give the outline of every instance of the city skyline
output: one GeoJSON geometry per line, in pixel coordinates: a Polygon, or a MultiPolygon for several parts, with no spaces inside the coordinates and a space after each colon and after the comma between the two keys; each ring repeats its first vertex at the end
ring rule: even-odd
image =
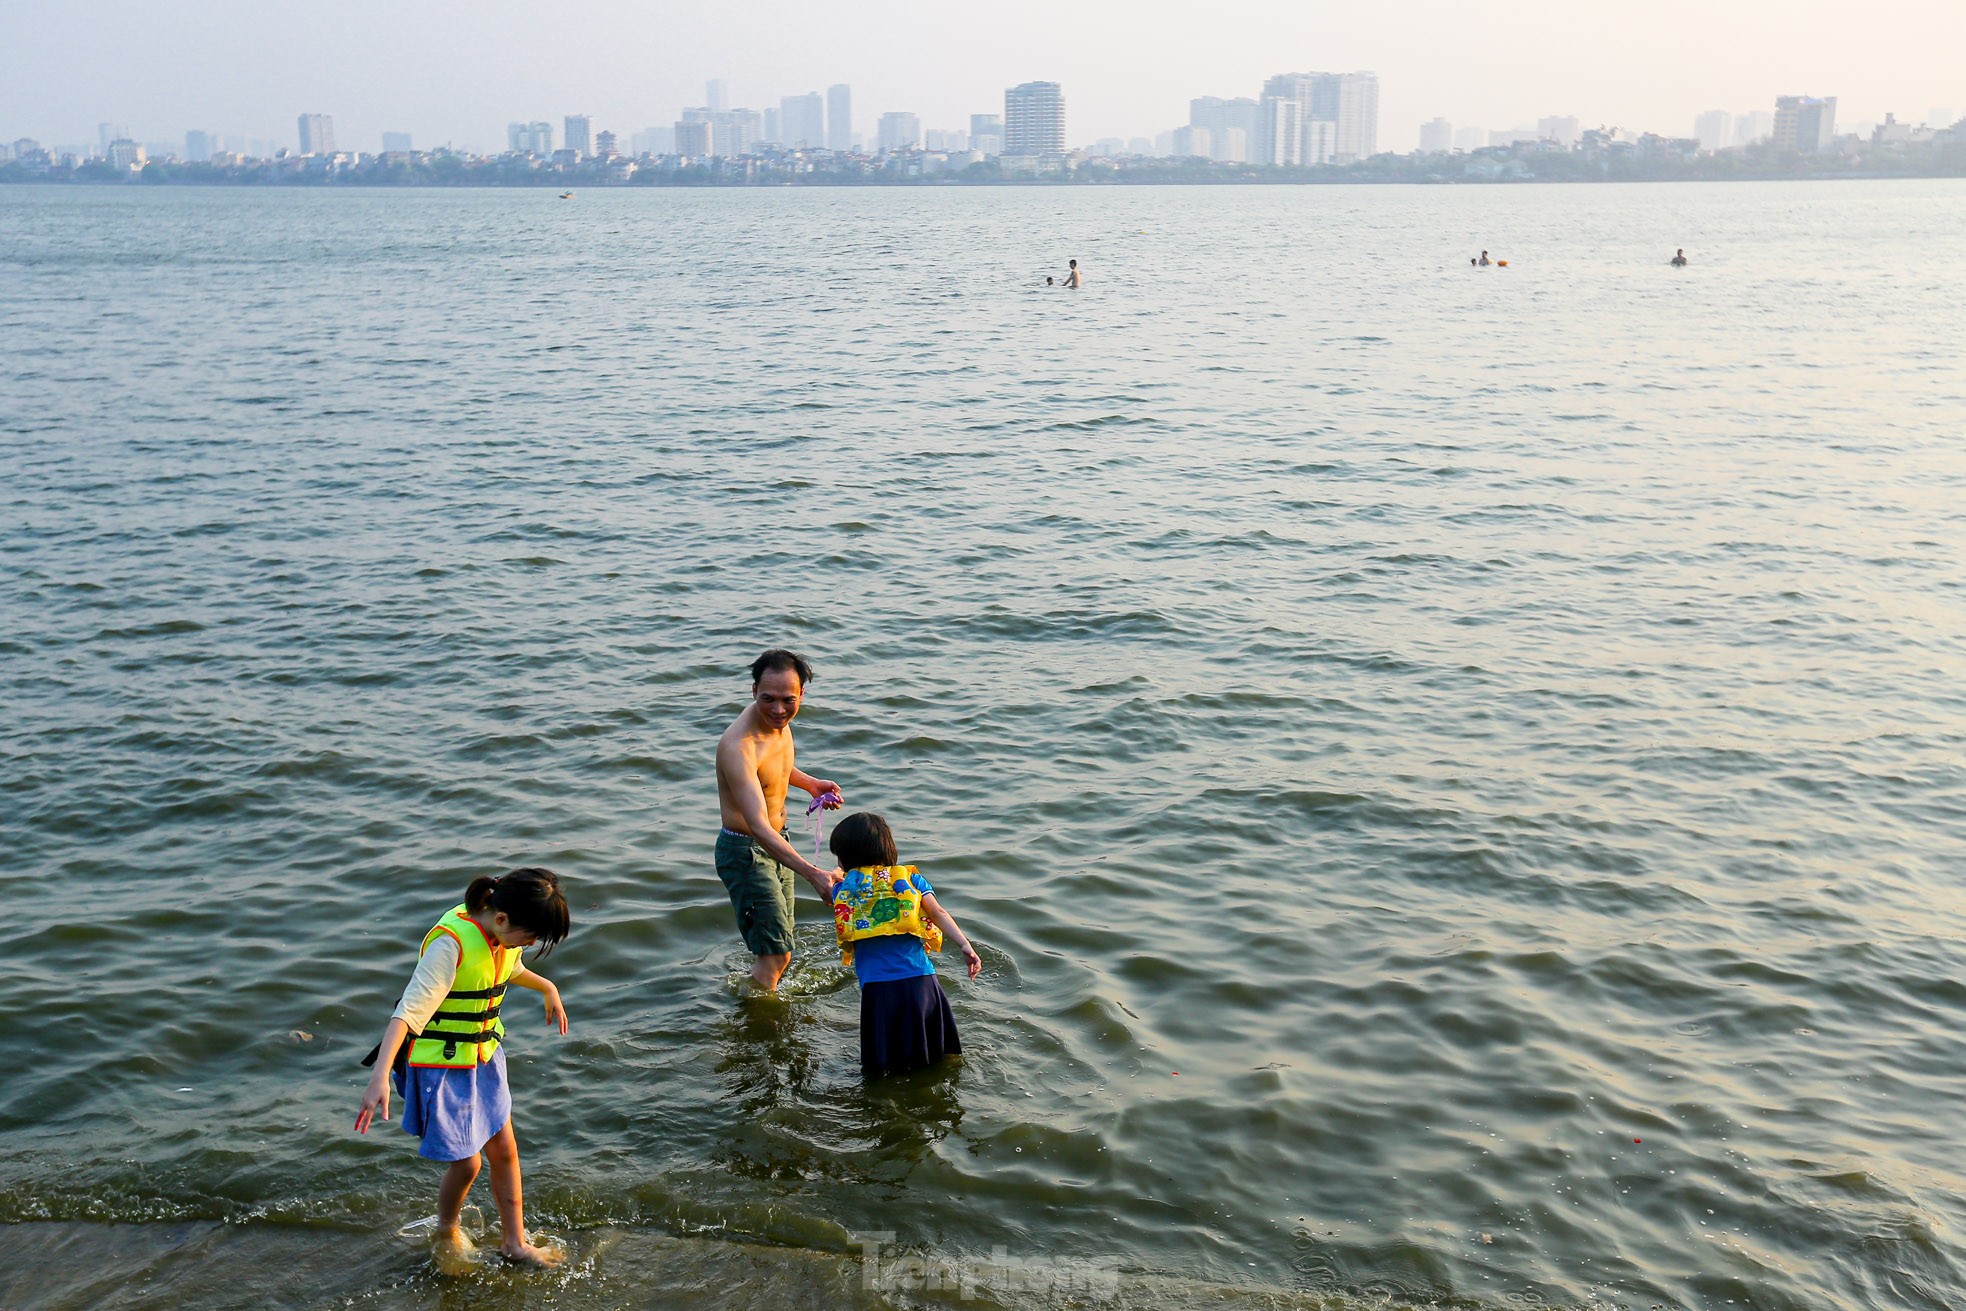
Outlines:
{"type": "MultiPolygon", "coordinates": [[[[925,129],[918,114],[884,111],[872,142],[847,129],[851,99],[849,85],[782,99],[778,109],[730,108],[726,81],[708,80],[703,105],[687,108],[672,126],[628,134],[594,129],[589,115],[564,117],[565,145],[556,149],[553,125],[543,121],[509,123],[503,157],[522,156],[559,167],[666,157],[781,159],[787,152],[867,158],[926,151],[949,159],[913,168],[917,176],[1002,157],[1005,176],[1059,173],[1096,159],[1202,159],[1224,164],[1296,168],[1358,164],[1371,159],[1533,148],[1539,152],[1583,150],[1589,157],[1637,146],[1641,158],[1709,154],[1762,144],[1785,156],[1850,155],[1868,145],[1893,148],[1956,143],[1966,121],[1951,108],[1931,109],[1923,122],[1888,115],[1882,123],[1839,123],[1836,96],[1778,96],[1773,112],[1711,110],[1696,116],[1693,133],[1663,134],[1605,127],[1587,129],[1577,116],[1550,116],[1500,132],[1435,118],[1420,126],[1417,150],[1376,149],[1378,84],[1374,73],[1281,73],[1265,81],[1263,99],[1196,97],[1186,124],[1149,138],[1106,138],[1079,146],[1068,145],[1064,91],[1057,83],[1029,83],[1005,89],[1003,114],[972,114],[965,129],[925,129]]],[[[280,159],[322,160],[335,169],[377,158],[376,152],[337,142],[332,114],[304,113],[297,117],[300,151],[232,141],[206,130],[187,130],[181,150],[175,143],[134,140],[124,125],[100,121],[95,149],[0,136],[0,164],[20,161],[40,170],[76,168],[92,160],[135,171],[149,162],[239,164],[280,159]]],[[[417,152],[410,133],[383,132],[382,155],[402,157],[417,152]]],[[[437,156],[483,160],[502,157],[437,147],[437,156]]],[[[632,165],[612,178],[619,183],[634,175],[632,165]]]]}
{"type": "MultiPolygon", "coordinates": [[[[1045,133],[1041,144],[1006,139],[1003,114],[970,114],[968,128],[931,128],[910,111],[882,111],[869,135],[851,127],[851,86],[834,83],[826,92],[784,97],[776,108],[731,107],[727,79],[707,79],[702,105],[685,107],[675,123],[633,131],[594,127],[591,115],[564,116],[565,145],[556,149],[554,124],[543,120],[509,122],[504,152],[565,161],[617,155],[747,156],[766,150],[825,150],[868,155],[916,149],[1048,158],[1111,155],[1199,156],[1221,162],[1298,166],[1355,163],[1377,154],[1456,153],[1539,142],[1572,149],[1585,132],[1587,119],[1559,114],[1499,131],[1437,117],[1418,126],[1418,145],[1378,139],[1378,79],[1374,73],[1281,73],[1265,80],[1262,99],[1203,96],[1191,100],[1187,122],[1153,135],[1080,140],[1065,130],[1065,98],[1058,83],[1028,83],[1004,89],[1004,113],[1034,95],[1044,99],[1045,133]]],[[[1641,135],[1688,141],[1708,152],[1772,140],[1785,150],[1826,151],[1834,140],[1867,139],[1881,127],[1881,140],[1914,142],[1961,121],[1960,111],[1946,106],[1870,122],[1837,118],[1838,96],[1777,96],[1775,110],[1709,110],[1696,115],[1690,130],[1597,125],[1606,140],[1636,141],[1641,135]],[[1797,141],[1793,119],[1784,127],[1784,107],[1807,107],[1806,141],[1797,141]]],[[[375,155],[374,147],[337,138],[333,114],[303,113],[296,120],[298,144],[188,128],[178,142],[134,133],[125,124],[97,122],[94,145],[12,138],[0,123],[0,162],[9,145],[47,151],[48,157],[142,162],[146,157],[201,162],[223,155],[265,159],[281,155],[375,155]]],[[[380,132],[382,153],[437,149],[480,158],[500,153],[416,140],[410,131],[380,132]]]]}
{"type": "Polygon", "coordinates": [[[1498,130],[1566,114],[1586,122],[1690,136],[1701,112],[1758,110],[1783,95],[1837,94],[1842,122],[1923,119],[1931,107],[1966,106],[1966,74],[1950,53],[1966,46],[1966,6],[1912,3],[1887,33],[1848,27],[1810,6],[1753,0],[1717,14],[1674,1],[1598,34],[1573,11],[1538,2],[1497,6],[1474,21],[1454,6],[1423,0],[1394,15],[1305,15],[1287,5],[1234,5],[1252,38],[1196,43],[1156,35],[1179,26],[1167,4],[1121,6],[1094,0],[1065,14],[1014,0],[983,34],[932,13],[901,12],[870,0],[853,10],[864,22],[843,24],[773,0],[760,0],[764,24],[731,25],[692,13],[654,18],[621,3],[587,0],[561,7],[543,48],[508,40],[532,12],[499,0],[474,10],[475,22],[356,0],[333,4],[298,56],[285,30],[239,0],[200,4],[16,0],[0,62],[0,132],[64,144],[93,142],[98,122],[117,121],[137,141],[181,141],[188,130],[293,145],[297,113],[330,114],[342,149],[375,149],[383,132],[407,133],[421,145],[496,152],[509,122],[583,115],[627,138],[701,103],[706,80],[723,81],[730,106],[776,110],[783,98],[853,86],[853,130],[871,142],[882,113],[915,113],[925,130],[962,128],[972,114],[1000,109],[1004,87],[1054,80],[1071,90],[1070,146],[1155,135],[1186,122],[1196,97],[1255,98],[1280,68],[1374,69],[1380,77],[1379,149],[1413,150],[1422,124],[1436,118],[1498,130]]]}

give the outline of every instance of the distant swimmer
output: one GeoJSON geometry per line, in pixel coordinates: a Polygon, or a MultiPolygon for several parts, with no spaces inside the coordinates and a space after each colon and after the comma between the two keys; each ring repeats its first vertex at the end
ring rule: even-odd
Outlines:
{"type": "Polygon", "coordinates": [[[1483,250],[1477,260],[1473,261],[1476,265],[1483,267],[1490,266],[1492,262],[1488,250],[1483,250]]]}
{"type": "Polygon", "coordinates": [[[1072,289],[1080,289],[1084,283],[1076,259],[1071,259],[1069,263],[1069,271],[1062,286],[1072,289]]]}
{"type": "Polygon", "coordinates": [[[1045,284],[1048,286],[1055,286],[1055,277],[1048,275],[1045,280],[1045,284]]]}
{"type": "Polygon", "coordinates": [[[1683,248],[1679,248],[1670,263],[1671,267],[1686,267],[1689,263],[1683,248]]]}

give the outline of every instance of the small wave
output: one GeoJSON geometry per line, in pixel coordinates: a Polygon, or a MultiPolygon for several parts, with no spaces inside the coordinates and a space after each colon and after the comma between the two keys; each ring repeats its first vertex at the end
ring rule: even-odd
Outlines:
{"type": "Polygon", "coordinates": [[[105,628],[98,631],[95,636],[97,640],[121,640],[192,634],[205,631],[205,625],[196,621],[187,619],[176,619],[156,622],[152,624],[126,628],[105,628]]]}

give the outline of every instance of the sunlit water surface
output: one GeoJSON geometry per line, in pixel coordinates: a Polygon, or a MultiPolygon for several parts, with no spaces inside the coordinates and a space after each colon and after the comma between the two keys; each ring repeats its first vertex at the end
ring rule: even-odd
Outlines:
{"type": "Polygon", "coordinates": [[[1651,187],[1050,189],[448,194],[0,188],[0,884],[10,916],[0,1012],[0,1298],[8,1307],[914,1305],[1943,1308],[1966,1303],[1966,1006],[1958,884],[1966,851],[1965,184],[1881,183],[1651,187]],[[866,1086],[855,1065],[856,990],[809,895],[785,1001],[740,999],[745,957],[713,867],[712,742],[745,699],[749,657],[782,642],[816,660],[799,759],[881,812],[982,948],[982,978],[944,973],[968,1052],[952,1071],[866,1086]],[[352,1134],[362,1069],[427,926],[475,874],[550,864],[572,887],[576,932],[550,962],[574,1019],[564,1040],[517,1004],[509,1051],[533,1222],[573,1245],[570,1274],[443,1280],[403,1228],[432,1213],[437,1174],[399,1131],[352,1134]],[[937,1288],[905,1261],[984,1273],[984,1287],[937,1288]],[[1089,273],[1083,293],[1045,289],[1071,256],[1089,273]]]}

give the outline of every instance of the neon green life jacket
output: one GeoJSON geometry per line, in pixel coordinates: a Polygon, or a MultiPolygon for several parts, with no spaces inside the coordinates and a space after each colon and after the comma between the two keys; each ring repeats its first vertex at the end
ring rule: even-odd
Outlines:
{"type": "Polygon", "coordinates": [[[927,951],[940,952],[944,943],[941,929],[922,915],[922,893],[915,884],[916,866],[899,865],[890,867],[868,867],[849,871],[835,889],[833,904],[837,938],[845,966],[854,964],[854,941],[881,936],[910,935],[922,938],[927,951]]]}
{"type": "Polygon", "coordinates": [[[468,1069],[489,1061],[502,1040],[503,1025],[498,1013],[508,979],[521,967],[521,950],[501,946],[480,925],[468,917],[466,906],[460,904],[445,914],[425,936],[418,953],[425,952],[440,935],[450,936],[459,946],[460,958],[452,988],[412,1045],[407,1063],[415,1066],[468,1069]]]}

